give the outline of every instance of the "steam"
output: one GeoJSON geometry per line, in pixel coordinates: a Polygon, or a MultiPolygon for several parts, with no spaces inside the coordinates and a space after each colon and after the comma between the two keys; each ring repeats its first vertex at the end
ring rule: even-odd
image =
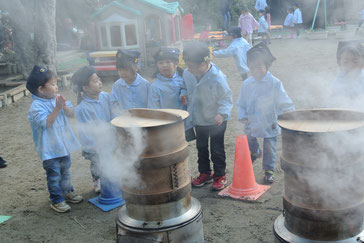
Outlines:
{"type": "Polygon", "coordinates": [[[102,179],[104,178],[114,185],[121,185],[122,187],[137,188],[143,187],[143,182],[140,177],[137,170],[140,156],[144,150],[145,146],[144,133],[141,127],[124,128],[122,131],[108,123],[99,121],[95,121],[87,124],[80,124],[76,127],[78,131],[86,131],[94,140],[94,147],[95,151],[99,156],[99,165],[98,170],[102,179]]]}

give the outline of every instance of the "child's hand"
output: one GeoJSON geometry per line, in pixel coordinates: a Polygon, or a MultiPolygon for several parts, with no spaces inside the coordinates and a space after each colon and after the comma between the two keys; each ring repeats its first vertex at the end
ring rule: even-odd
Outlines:
{"type": "Polygon", "coordinates": [[[63,103],[63,106],[66,106],[66,99],[61,93],[59,97],[61,98],[61,99],[63,103]]]}
{"type": "Polygon", "coordinates": [[[65,105],[65,100],[63,96],[62,95],[58,96],[57,94],[56,99],[56,107],[60,109],[62,109],[65,105]]]}
{"type": "Polygon", "coordinates": [[[187,105],[188,104],[188,100],[186,96],[181,96],[180,99],[182,103],[182,104],[187,105]]]}
{"type": "Polygon", "coordinates": [[[222,115],[218,114],[217,114],[214,119],[215,123],[219,126],[223,123],[224,119],[224,117],[222,115]]]}

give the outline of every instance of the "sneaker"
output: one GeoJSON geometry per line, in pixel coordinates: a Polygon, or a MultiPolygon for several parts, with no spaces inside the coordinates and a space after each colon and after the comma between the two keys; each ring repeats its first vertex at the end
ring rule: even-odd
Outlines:
{"type": "Polygon", "coordinates": [[[101,192],[101,188],[100,179],[97,179],[93,181],[93,184],[94,190],[96,193],[100,193],[101,192]]]}
{"type": "Polygon", "coordinates": [[[209,176],[209,174],[201,173],[200,174],[197,178],[193,179],[192,184],[195,187],[200,187],[208,183],[212,183],[213,182],[212,171],[209,176]]]}
{"type": "Polygon", "coordinates": [[[63,201],[57,204],[50,204],[50,208],[59,213],[63,213],[70,212],[71,208],[65,201],[63,201]]]}
{"type": "Polygon", "coordinates": [[[76,204],[81,202],[83,199],[83,197],[77,194],[73,191],[71,191],[65,195],[66,201],[72,203],[76,204]]]}
{"type": "Polygon", "coordinates": [[[266,170],[268,171],[265,171],[264,182],[266,184],[272,184],[274,181],[274,172],[270,170],[266,170]]]}
{"type": "Polygon", "coordinates": [[[226,176],[217,176],[219,177],[214,177],[213,180],[214,180],[212,186],[212,190],[219,191],[217,190],[222,190],[225,186],[227,182],[226,180],[226,176]]]}
{"type": "Polygon", "coordinates": [[[0,159],[0,168],[5,168],[8,164],[1,156],[0,159]]]}
{"type": "Polygon", "coordinates": [[[252,153],[251,151],[251,159],[252,163],[254,163],[256,159],[261,158],[262,158],[263,155],[262,152],[261,153],[259,149],[257,153],[252,153]]]}

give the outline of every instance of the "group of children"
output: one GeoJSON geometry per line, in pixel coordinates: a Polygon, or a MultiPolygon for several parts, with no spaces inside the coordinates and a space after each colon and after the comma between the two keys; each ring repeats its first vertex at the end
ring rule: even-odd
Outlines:
{"type": "Polygon", "coordinates": [[[294,38],[294,34],[293,36],[294,31],[296,31],[296,36],[297,38],[300,34],[300,30],[302,27],[303,22],[302,17],[302,13],[300,9],[299,8],[298,4],[293,4],[293,8],[288,8],[287,11],[287,15],[284,21],[284,22],[283,26],[289,30],[290,32],[290,38],[294,38]]]}
{"type": "MultiPolygon", "coordinates": [[[[78,104],[74,112],[73,105],[62,96],[58,94],[57,79],[53,72],[35,65],[27,80],[27,87],[32,94],[33,102],[29,110],[28,117],[32,129],[34,142],[47,176],[47,183],[51,201],[50,207],[58,212],[69,212],[71,207],[65,202],[78,203],[84,199],[75,193],[71,182],[69,170],[71,161],[70,154],[82,147],[82,155],[91,162],[91,172],[96,193],[100,191],[100,154],[96,142],[99,138],[95,136],[92,130],[110,122],[113,117],[117,116],[124,110],[132,108],[162,108],[187,109],[190,115],[185,124],[185,129],[195,131],[199,176],[192,180],[192,186],[199,187],[212,182],[212,190],[222,190],[226,183],[226,161],[224,143],[224,135],[233,106],[232,94],[225,75],[211,60],[210,50],[206,44],[201,42],[195,42],[184,46],[183,57],[187,67],[184,71],[178,67],[179,49],[163,47],[154,56],[158,69],[155,75],[155,81],[151,84],[138,73],[139,52],[127,50],[118,50],[116,57],[117,70],[120,78],[114,83],[111,96],[102,90],[102,83],[93,67],[83,67],[74,74],[72,78],[78,97],[78,104]],[[80,125],[78,131],[79,143],[70,126],[68,118],[76,116],[80,125]],[[210,157],[213,163],[213,171],[210,166],[210,157]]],[[[276,138],[279,133],[279,128],[276,124],[277,115],[294,108],[280,81],[269,73],[268,69],[274,60],[268,48],[262,43],[250,49],[247,53],[247,64],[252,76],[245,80],[238,102],[239,119],[246,121],[246,129],[253,160],[262,154],[255,138],[264,136],[263,167],[265,171],[265,182],[272,183],[275,159],[275,148],[276,138]]],[[[237,29],[235,35],[240,35],[240,27],[237,29]]],[[[216,56],[225,54],[216,52],[216,56]]]]}

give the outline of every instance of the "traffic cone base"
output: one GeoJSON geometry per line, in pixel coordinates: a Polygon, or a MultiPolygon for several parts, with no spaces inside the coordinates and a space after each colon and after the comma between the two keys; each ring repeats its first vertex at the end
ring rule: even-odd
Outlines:
{"type": "Polygon", "coordinates": [[[244,200],[249,201],[254,201],[256,200],[267,191],[270,187],[271,186],[257,184],[255,188],[249,189],[237,189],[232,187],[234,186],[231,185],[227,187],[217,194],[220,196],[226,197],[230,197],[236,199],[244,200]]]}
{"type": "Polygon", "coordinates": [[[252,164],[250,154],[247,138],[245,135],[239,135],[236,140],[235,157],[234,164],[233,179],[233,183],[218,194],[219,196],[223,196],[230,197],[236,199],[247,200],[251,201],[256,200],[265,192],[270,188],[270,186],[257,184],[256,182],[252,164]]]}

